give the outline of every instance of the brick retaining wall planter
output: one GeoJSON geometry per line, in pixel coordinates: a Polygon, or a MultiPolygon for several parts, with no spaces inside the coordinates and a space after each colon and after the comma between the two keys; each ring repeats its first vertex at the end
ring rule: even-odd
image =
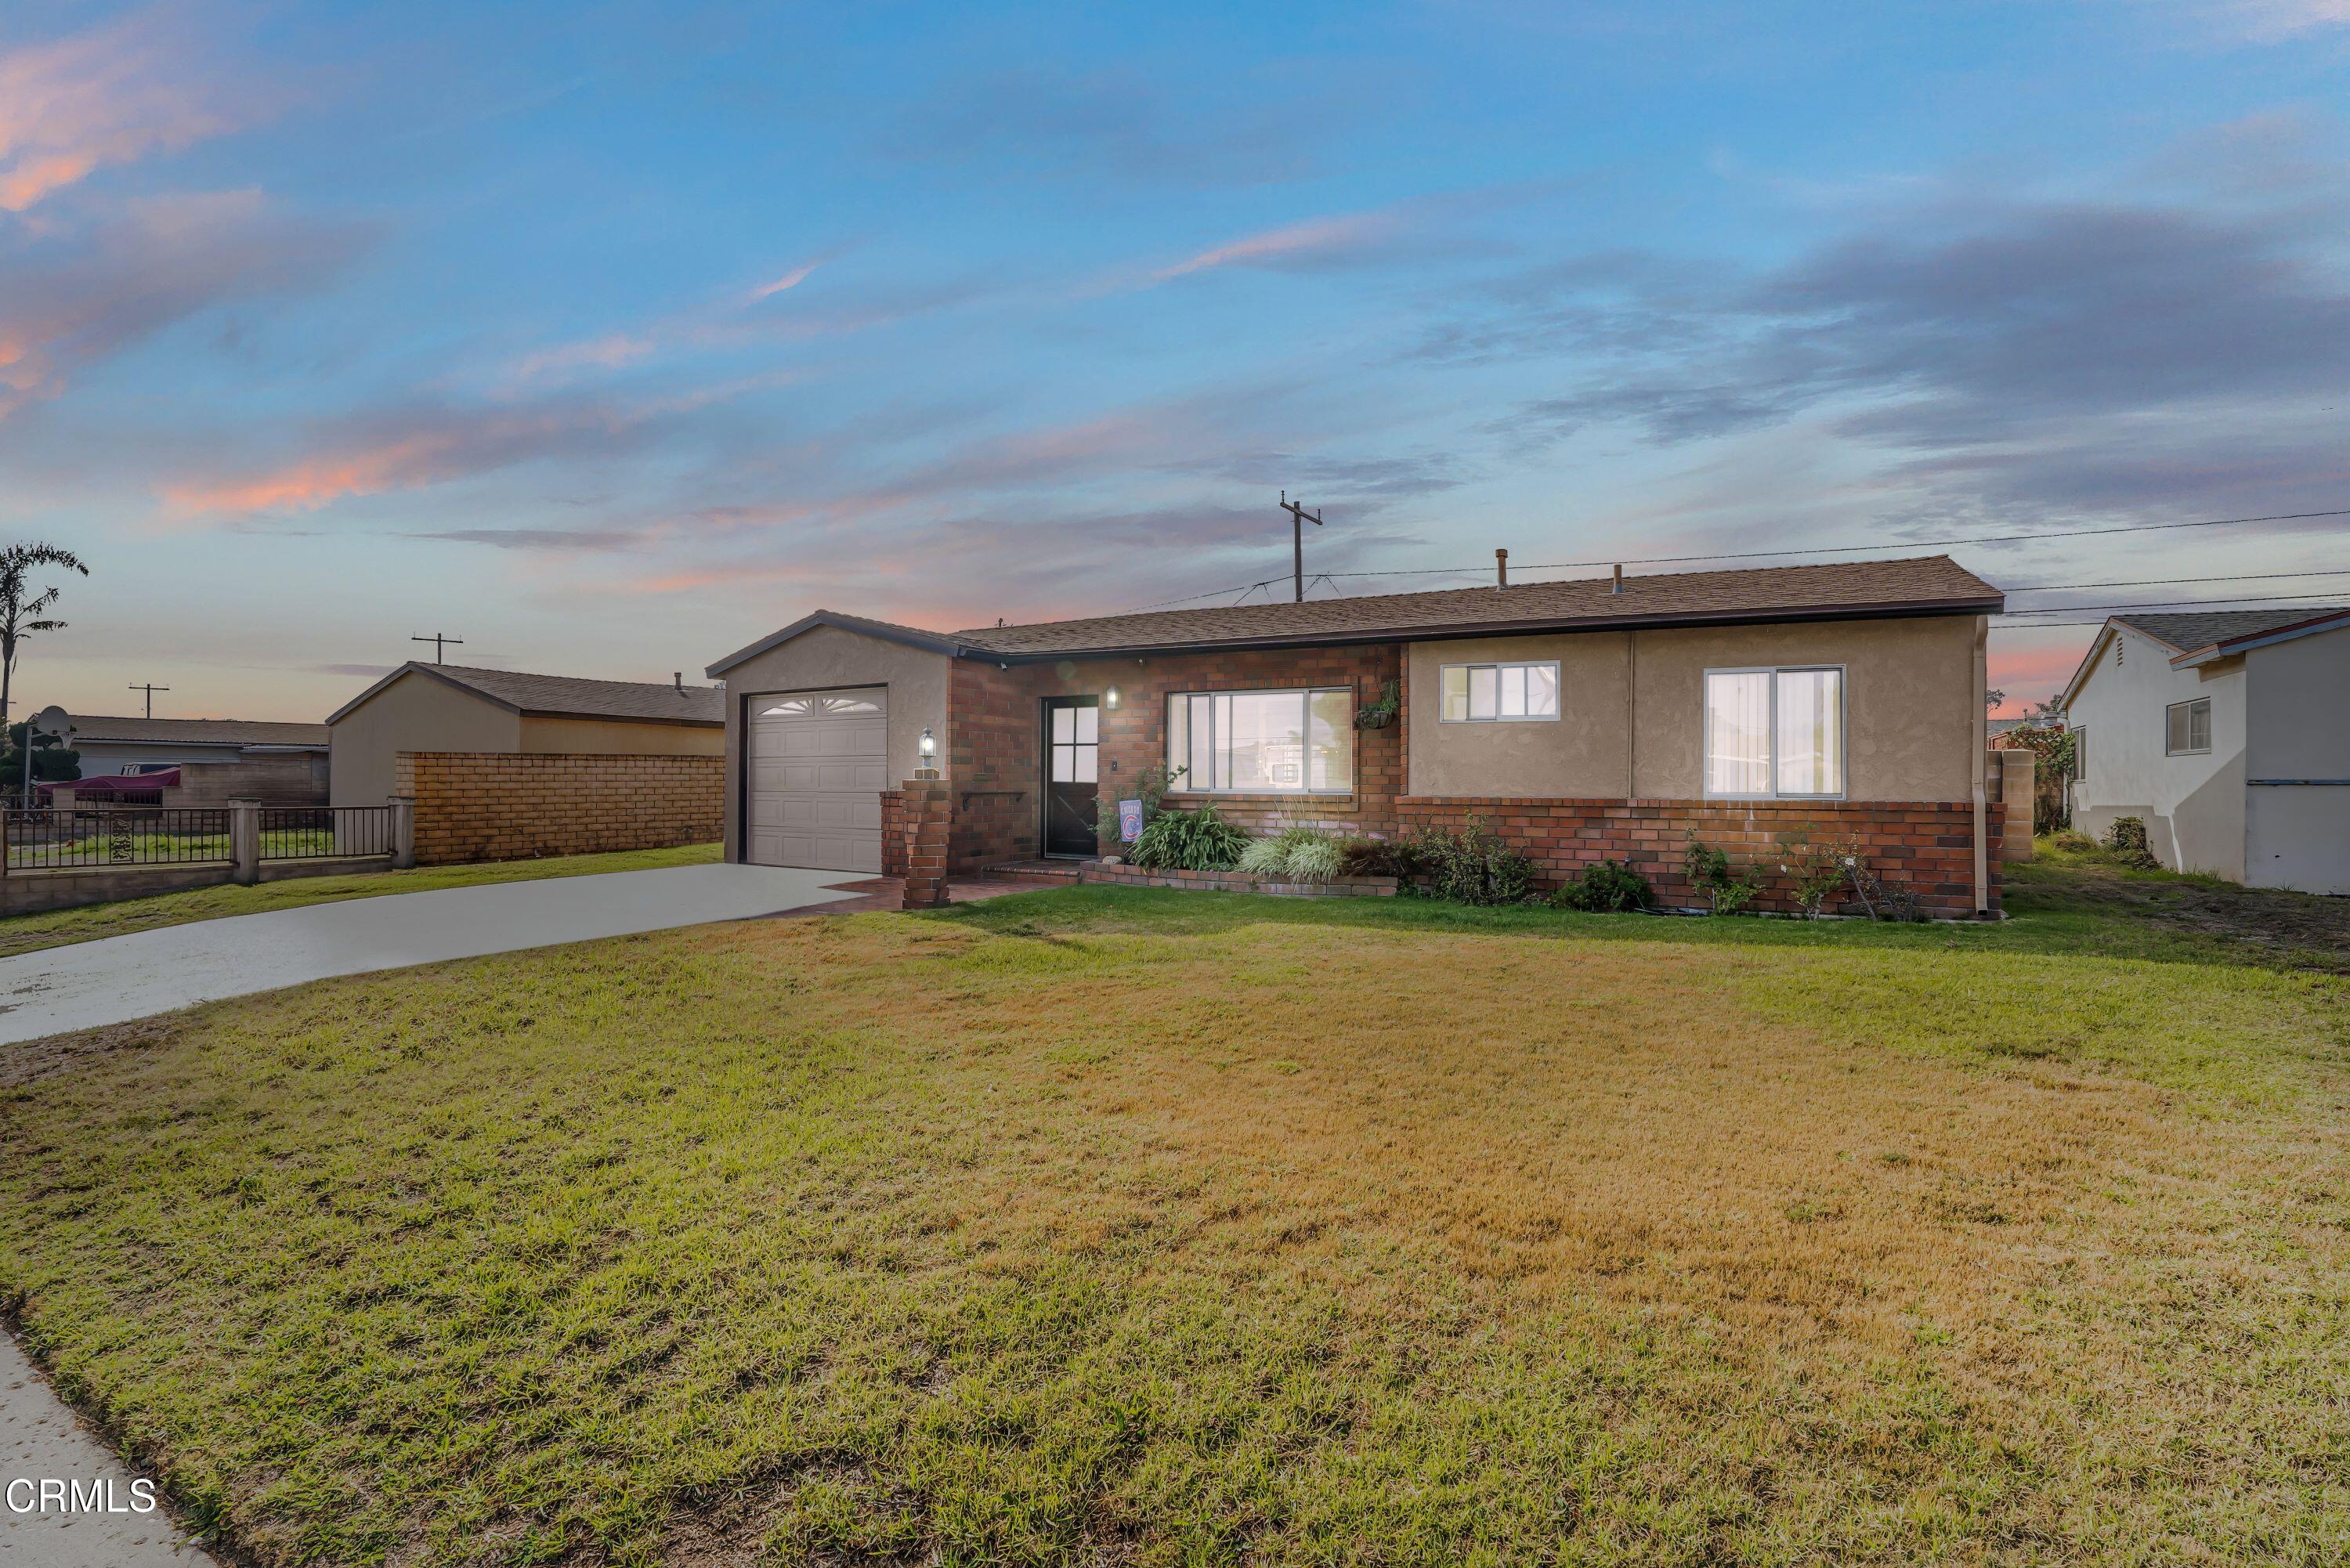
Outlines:
{"type": "MultiPolygon", "coordinates": [[[[1459,828],[1473,818],[1534,860],[1544,888],[1573,878],[1590,864],[1605,858],[1623,862],[1650,879],[1660,904],[1683,907],[1702,903],[1682,877],[1681,861],[1690,835],[1727,852],[1735,868],[1759,863],[1766,873],[1758,909],[1785,912],[1794,907],[1777,866],[1779,836],[1803,830],[1816,839],[1856,837],[1880,878],[1914,888],[1922,909],[1937,919],[1974,919],[1971,806],[1966,802],[1711,801],[1649,799],[1402,796],[1396,805],[1404,832],[1426,826],[1459,828]]],[[[2003,825],[1997,803],[1987,806],[1988,840],[1996,850],[2003,825]]],[[[1991,865],[1991,909],[1999,911],[1996,859],[1991,865]]],[[[1833,909],[1857,913],[1858,906],[1848,898],[1830,905],[1833,909]]]]}
{"type": "Polygon", "coordinates": [[[1167,888],[1308,898],[1393,897],[1398,891],[1397,878],[1384,877],[1341,878],[1317,884],[1262,878],[1238,872],[1153,869],[1124,865],[1113,867],[1087,862],[1079,867],[1078,880],[1086,884],[1167,888]]]}

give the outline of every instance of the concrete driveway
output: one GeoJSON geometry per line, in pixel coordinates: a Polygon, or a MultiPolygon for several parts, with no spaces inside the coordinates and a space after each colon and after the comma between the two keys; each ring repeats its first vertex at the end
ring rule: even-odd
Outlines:
{"type": "Polygon", "coordinates": [[[0,1044],[129,1021],[205,1002],[343,975],[651,930],[775,914],[856,897],[827,886],[852,879],[853,874],[721,864],[536,880],[374,897],[164,928],[0,959],[0,1044]]]}

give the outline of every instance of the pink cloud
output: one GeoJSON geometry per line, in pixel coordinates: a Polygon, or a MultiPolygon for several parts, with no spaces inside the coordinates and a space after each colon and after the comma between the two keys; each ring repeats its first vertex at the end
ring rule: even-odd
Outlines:
{"type": "Polygon", "coordinates": [[[185,48],[168,39],[151,14],[117,25],[0,55],[0,211],[20,213],[104,167],[181,149],[234,128],[237,120],[217,87],[187,75],[185,48]]]}
{"type": "Polygon", "coordinates": [[[1234,265],[1267,265],[1328,258],[1379,245],[1393,238],[1401,225],[1393,213],[1374,213],[1311,220],[1263,231],[1199,253],[1151,275],[1155,282],[1165,282],[1195,273],[1234,265]]]}
{"type": "Polygon", "coordinates": [[[821,264],[817,262],[809,262],[752,291],[748,297],[754,303],[794,288],[806,280],[821,264]]]}
{"type": "Polygon", "coordinates": [[[533,379],[553,373],[582,369],[616,369],[642,359],[653,352],[656,346],[650,337],[617,331],[597,337],[530,353],[515,363],[512,375],[518,380],[533,379]]]}

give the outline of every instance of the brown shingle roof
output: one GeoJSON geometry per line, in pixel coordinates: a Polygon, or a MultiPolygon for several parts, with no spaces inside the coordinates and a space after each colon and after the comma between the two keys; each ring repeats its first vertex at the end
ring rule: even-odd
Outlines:
{"type": "Polygon", "coordinates": [[[209,719],[160,719],[133,716],[74,716],[74,741],[154,743],[326,747],[329,742],[326,724],[209,719]]]}
{"type": "Polygon", "coordinates": [[[674,684],[615,681],[410,661],[374,684],[328,718],[334,723],[397,679],[416,672],[449,682],[526,716],[602,719],[723,728],[724,721],[724,694],[718,689],[695,685],[679,690],[674,684]]]}
{"type": "Polygon", "coordinates": [[[976,653],[1014,657],[1045,657],[1183,648],[1356,641],[1489,631],[1569,629],[1951,612],[1995,612],[2004,607],[2001,592],[1944,556],[1849,563],[1627,576],[1619,595],[1605,578],[1167,611],[964,630],[951,634],[951,640],[976,653]]]}

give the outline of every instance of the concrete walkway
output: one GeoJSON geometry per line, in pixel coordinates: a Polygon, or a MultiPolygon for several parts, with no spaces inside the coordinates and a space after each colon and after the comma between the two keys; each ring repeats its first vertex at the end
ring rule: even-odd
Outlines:
{"type": "Polygon", "coordinates": [[[157,1490],[133,1491],[134,1476],[68,1412],[11,1337],[0,1332],[0,1568],[214,1568],[214,1560],[182,1536],[158,1502],[150,1512],[136,1512],[138,1501],[158,1498],[157,1490]],[[53,1482],[49,1502],[43,1502],[40,1482],[53,1482]]]}
{"type": "Polygon", "coordinates": [[[854,874],[717,864],[388,895],[169,927],[0,959],[0,1044],[125,1022],[191,1005],[337,976],[645,931],[775,914],[856,897],[829,888],[854,874]]]}

